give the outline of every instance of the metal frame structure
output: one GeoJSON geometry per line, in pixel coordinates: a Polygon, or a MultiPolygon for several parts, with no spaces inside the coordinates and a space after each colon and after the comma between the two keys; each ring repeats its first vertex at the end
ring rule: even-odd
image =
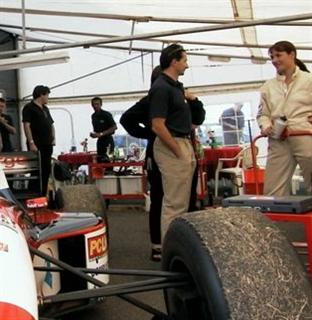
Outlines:
{"type": "Polygon", "coordinates": [[[251,21],[236,22],[232,22],[221,24],[204,26],[189,28],[177,29],[159,32],[146,33],[134,35],[124,36],[117,36],[109,39],[105,39],[101,38],[92,40],[80,41],[72,43],[66,44],[62,44],[40,47],[26,49],[7,51],[0,53],[0,57],[16,55],[17,54],[22,54],[40,52],[44,52],[68,48],[72,48],[81,47],[87,48],[101,44],[107,44],[127,41],[140,40],[157,37],[162,37],[176,35],[180,35],[212,31],[234,29],[248,27],[252,26],[272,24],[293,21],[307,20],[312,18],[312,13],[308,13],[306,14],[290,15],[281,17],[277,17],[264,19],[258,19],[251,21]]]}

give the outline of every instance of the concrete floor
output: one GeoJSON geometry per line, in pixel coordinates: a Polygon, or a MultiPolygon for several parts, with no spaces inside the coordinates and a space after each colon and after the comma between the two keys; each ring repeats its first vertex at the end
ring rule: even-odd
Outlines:
{"type": "MultiPolygon", "coordinates": [[[[110,260],[109,264],[111,268],[126,269],[139,269],[160,270],[160,263],[150,261],[150,244],[148,226],[148,214],[142,210],[138,210],[138,208],[126,206],[122,210],[122,206],[118,206],[118,210],[111,208],[108,212],[110,243],[109,254],[110,260]]],[[[89,309],[79,312],[79,318],[76,314],[66,317],[66,320],[105,320],[150,320],[153,316],[124,301],[117,297],[108,297],[103,303],[89,309]]],[[[137,294],[133,296],[154,307],[160,310],[165,311],[163,295],[162,291],[137,294]]],[[[137,277],[113,276],[110,283],[113,284],[132,281],[142,279],[142,277],[137,277]]]]}

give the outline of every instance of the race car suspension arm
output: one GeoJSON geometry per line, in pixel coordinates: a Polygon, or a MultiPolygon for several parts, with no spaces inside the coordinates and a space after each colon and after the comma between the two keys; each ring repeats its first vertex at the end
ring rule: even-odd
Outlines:
{"type": "MultiPolygon", "coordinates": [[[[167,278],[168,280],[173,279],[185,279],[186,275],[183,273],[163,271],[146,270],[130,269],[110,269],[112,268],[104,269],[98,269],[82,268],[74,267],[77,269],[85,273],[94,274],[105,274],[114,275],[137,276],[145,276],[143,277],[149,276],[167,278]]],[[[35,266],[33,270],[40,271],[60,272],[64,271],[64,269],[56,267],[39,266],[35,266]]]]}
{"type": "MultiPolygon", "coordinates": [[[[91,276],[68,264],[64,262],[54,258],[44,253],[39,250],[32,247],[28,247],[31,253],[40,257],[63,269],[68,271],[89,282],[99,287],[108,286],[100,280],[94,278],[91,276]]],[[[143,302],[135,298],[125,295],[126,292],[120,288],[121,292],[115,291],[115,295],[124,300],[151,314],[165,318],[168,316],[162,312],[143,302]]],[[[159,289],[164,287],[164,283],[159,284],[152,284],[154,285],[149,284],[149,286],[153,286],[153,290],[157,290],[156,287],[157,285],[159,289]]],[[[177,285],[176,283],[172,283],[171,287],[177,285]]],[[[50,301],[55,300],[50,295],[50,301]]],[[[144,288],[147,289],[146,282],[144,288]]],[[[67,300],[73,300],[72,298],[67,300]]],[[[104,288],[98,288],[101,289],[106,289],[104,288]]],[[[136,288],[132,288],[133,290],[136,288]]],[[[95,290],[97,289],[92,289],[95,290]]],[[[46,302],[48,301],[43,301],[46,302]]]]}
{"type": "Polygon", "coordinates": [[[82,299],[87,299],[104,297],[125,294],[133,293],[144,292],[174,287],[185,286],[190,283],[186,281],[182,282],[168,282],[160,278],[156,279],[151,279],[143,281],[138,281],[124,284],[112,285],[107,285],[104,287],[99,288],[82,290],[71,292],[48,296],[42,299],[44,303],[52,303],[70,301],[82,299]]]}

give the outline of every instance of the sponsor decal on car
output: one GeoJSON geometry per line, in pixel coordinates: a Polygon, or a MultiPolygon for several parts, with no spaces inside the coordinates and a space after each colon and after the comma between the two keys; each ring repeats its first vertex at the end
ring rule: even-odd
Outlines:
{"type": "MultiPolygon", "coordinates": [[[[106,227],[104,226],[97,230],[87,234],[85,234],[85,247],[86,267],[92,269],[99,269],[106,270],[108,267],[108,245],[107,240],[106,227]]],[[[109,276],[106,274],[88,274],[106,284],[109,282],[109,276]]],[[[91,289],[95,287],[93,283],[88,283],[88,288],[91,289]]]]}
{"type": "Polygon", "coordinates": [[[104,233],[100,235],[89,238],[88,239],[88,257],[89,261],[93,261],[94,259],[99,258],[103,256],[107,250],[107,241],[104,233]]]}
{"type": "Polygon", "coordinates": [[[0,163],[2,167],[6,169],[7,168],[12,168],[16,166],[26,167],[25,164],[25,157],[16,156],[8,157],[0,156],[0,163]]]}

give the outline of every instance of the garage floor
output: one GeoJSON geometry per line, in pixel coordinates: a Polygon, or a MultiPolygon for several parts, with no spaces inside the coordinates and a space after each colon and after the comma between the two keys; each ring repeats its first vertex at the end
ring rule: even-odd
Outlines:
{"type": "MultiPolygon", "coordinates": [[[[108,212],[110,243],[109,253],[110,259],[110,267],[115,268],[122,269],[126,268],[130,269],[145,269],[160,270],[160,263],[153,262],[149,260],[150,250],[150,246],[148,226],[148,214],[138,207],[125,206],[124,210],[120,205],[117,209],[112,206],[108,212]]],[[[133,306],[117,297],[109,297],[103,303],[89,309],[79,312],[79,319],[76,314],[66,317],[66,320],[103,320],[150,320],[153,316],[133,306]]],[[[141,294],[133,295],[146,303],[151,305],[165,312],[162,292],[158,291],[141,294]]],[[[111,278],[111,284],[137,280],[137,277],[127,277],[115,276],[111,278]]]]}

